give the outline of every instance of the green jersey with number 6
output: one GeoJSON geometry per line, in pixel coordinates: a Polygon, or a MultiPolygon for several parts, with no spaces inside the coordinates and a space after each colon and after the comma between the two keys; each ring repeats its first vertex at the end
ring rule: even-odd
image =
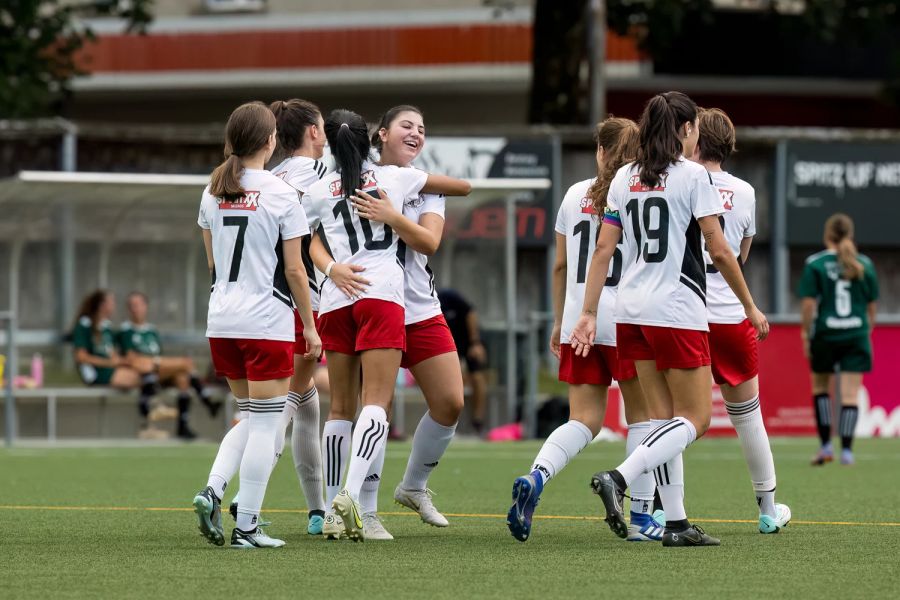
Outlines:
{"type": "Polygon", "coordinates": [[[861,279],[847,280],[843,274],[843,268],[838,260],[837,253],[832,250],[825,250],[808,257],[798,287],[798,295],[802,298],[815,298],[818,303],[818,313],[814,324],[813,337],[833,341],[847,340],[868,336],[870,325],[867,312],[868,305],[878,299],[879,291],[877,278],[873,264],[869,258],[861,254],[857,257],[864,267],[864,274],[861,279]]]}

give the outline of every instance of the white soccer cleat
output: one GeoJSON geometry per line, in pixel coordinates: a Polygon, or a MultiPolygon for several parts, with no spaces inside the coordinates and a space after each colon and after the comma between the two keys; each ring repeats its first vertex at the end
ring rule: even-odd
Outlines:
{"type": "Polygon", "coordinates": [[[775,519],[766,515],[761,515],[759,521],[759,532],[765,534],[778,533],[782,529],[788,525],[792,517],[791,509],[787,505],[775,503],[775,519]]]}
{"type": "Polygon", "coordinates": [[[348,490],[344,489],[335,497],[332,503],[332,508],[336,516],[339,516],[342,520],[346,537],[356,542],[365,541],[365,534],[360,509],[357,501],[353,499],[348,490]]]}
{"type": "Polygon", "coordinates": [[[394,497],[395,502],[412,510],[419,514],[423,522],[436,527],[447,527],[449,524],[448,520],[436,509],[432,501],[433,492],[429,489],[421,490],[407,490],[398,485],[395,490],[394,497]]]}
{"type": "Polygon", "coordinates": [[[236,528],[233,530],[231,538],[231,547],[242,549],[269,548],[278,548],[286,545],[283,540],[273,538],[267,535],[262,528],[258,527],[253,531],[246,533],[236,528]]]}
{"type": "Polygon", "coordinates": [[[363,528],[366,540],[393,540],[394,538],[386,529],[381,521],[375,512],[371,512],[362,514],[363,528]]]}
{"type": "Polygon", "coordinates": [[[328,512],[325,516],[322,531],[323,536],[327,540],[337,540],[345,536],[343,521],[340,516],[337,515],[332,512],[328,512]]]}

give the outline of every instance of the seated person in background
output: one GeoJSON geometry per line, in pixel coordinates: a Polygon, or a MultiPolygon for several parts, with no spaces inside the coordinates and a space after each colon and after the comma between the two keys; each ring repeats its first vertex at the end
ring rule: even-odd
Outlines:
{"type": "Polygon", "coordinates": [[[177,403],[179,416],[177,435],[184,439],[192,439],[196,436],[188,424],[189,408],[191,399],[189,389],[193,388],[201,401],[207,408],[213,418],[217,415],[223,403],[213,401],[197,375],[192,359],[188,357],[172,357],[162,356],[160,338],[155,326],[147,322],[148,303],[145,295],[140,292],[131,292],[126,301],[130,319],[122,323],[118,338],[119,347],[126,360],[145,376],[145,380],[156,388],[160,385],[173,386],[178,389],[177,403]]]}
{"type": "MultiPolygon", "coordinates": [[[[75,351],[75,360],[79,375],[86,385],[107,385],[124,390],[140,388],[141,392],[139,407],[142,418],[142,429],[147,430],[150,413],[149,401],[156,392],[146,374],[142,374],[136,367],[118,353],[115,346],[115,337],[111,327],[111,318],[115,310],[115,300],[113,294],[107,290],[99,289],[84,297],[73,332],[73,343],[75,351]]],[[[153,420],[169,416],[164,410],[155,414],[153,420]]]]}
{"type": "Polygon", "coordinates": [[[465,359],[472,392],[472,424],[477,434],[481,435],[486,411],[487,380],[485,372],[487,365],[486,351],[481,341],[478,317],[474,307],[457,291],[450,289],[442,289],[437,291],[441,308],[450,330],[460,357],[465,359]]]}

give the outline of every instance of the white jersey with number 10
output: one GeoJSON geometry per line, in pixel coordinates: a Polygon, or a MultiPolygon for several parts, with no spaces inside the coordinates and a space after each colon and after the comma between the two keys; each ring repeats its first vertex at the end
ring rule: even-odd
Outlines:
{"type": "Polygon", "coordinates": [[[697,219],[722,213],[721,200],[706,169],[699,164],[680,158],[662,174],[658,186],[650,188],[641,183],[636,164],[626,165],[618,171],[610,187],[604,221],[622,228],[626,259],[616,306],[616,323],[622,323],[708,331],[706,300],[706,275],[702,249],[702,237],[697,219]]]}
{"type": "MultiPolygon", "coordinates": [[[[740,248],[743,238],[755,236],[755,191],[750,184],[726,172],[712,172],[711,176],[714,184],[719,193],[722,210],[719,221],[723,228],[726,241],[737,259],[740,260],[740,248]]],[[[705,246],[704,253],[707,277],[707,297],[708,317],[709,323],[726,324],[739,324],[747,318],[742,305],[721,274],[713,265],[705,246]]]]}
{"type": "MultiPolygon", "coordinates": [[[[568,190],[561,204],[554,231],[566,237],[566,257],[567,265],[566,288],[560,342],[565,345],[571,341],[571,334],[582,312],[587,277],[600,225],[600,220],[587,194],[596,179],[589,179],[573,184],[568,190]]],[[[597,308],[597,325],[594,344],[615,346],[616,341],[614,315],[619,281],[622,273],[623,261],[621,248],[617,248],[611,260],[604,290],[597,308]]]]}
{"type": "MultiPolygon", "coordinates": [[[[397,255],[399,237],[388,225],[359,218],[350,201],[345,197],[339,171],[334,171],[312,185],[303,196],[303,206],[307,213],[312,229],[319,228],[334,260],[339,263],[360,265],[366,269],[361,275],[371,283],[361,297],[385,300],[404,306],[404,272],[397,255]]],[[[360,189],[375,197],[379,187],[390,199],[398,212],[402,212],[404,202],[417,197],[427,181],[427,173],[415,169],[379,165],[366,161],[362,168],[360,189]]],[[[354,303],[330,279],[326,279],[321,288],[320,315],[354,303]]]]}
{"type": "Polygon", "coordinates": [[[211,232],[214,263],[213,283],[209,303],[207,337],[294,341],[293,302],[284,272],[283,241],[309,235],[307,220],[296,190],[267,170],[245,169],[240,180],[246,195],[231,201],[211,196],[208,186],[203,192],[198,219],[199,226],[211,232]]]}

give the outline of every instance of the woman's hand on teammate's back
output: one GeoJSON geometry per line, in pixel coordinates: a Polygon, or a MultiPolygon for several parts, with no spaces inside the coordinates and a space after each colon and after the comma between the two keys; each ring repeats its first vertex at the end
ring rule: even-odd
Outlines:
{"type": "Polygon", "coordinates": [[[322,355],[322,343],[317,331],[313,328],[304,328],[303,336],[305,340],[307,351],[303,356],[304,359],[309,360],[316,360],[322,355]]]}
{"type": "Polygon", "coordinates": [[[554,324],[550,339],[549,345],[551,353],[558,359],[560,359],[560,347],[561,329],[561,325],[557,324],[554,324]]]}
{"type": "Polygon", "coordinates": [[[766,316],[754,306],[750,311],[747,311],[746,315],[749,320],[756,331],[758,340],[762,341],[766,339],[769,333],[769,325],[766,316]]]}
{"type": "Polygon", "coordinates": [[[582,313],[577,322],[571,336],[571,344],[577,356],[586,357],[590,351],[596,335],[596,314],[586,313],[582,313]]]}
{"type": "Polygon", "coordinates": [[[366,270],[365,267],[352,264],[335,263],[331,268],[329,277],[340,290],[350,299],[355,299],[362,295],[367,289],[370,284],[368,280],[357,274],[366,270]]]}
{"type": "Polygon", "coordinates": [[[361,190],[356,190],[356,195],[352,196],[351,199],[359,217],[391,225],[400,214],[395,208],[389,197],[378,187],[377,192],[379,197],[375,197],[361,190]]]}

